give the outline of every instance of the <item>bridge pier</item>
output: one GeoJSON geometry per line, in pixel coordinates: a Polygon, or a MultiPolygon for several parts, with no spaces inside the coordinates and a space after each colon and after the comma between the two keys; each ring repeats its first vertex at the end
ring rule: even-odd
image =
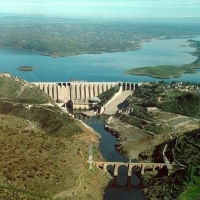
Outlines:
{"type": "Polygon", "coordinates": [[[119,165],[115,164],[114,167],[114,176],[118,176],[118,169],[119,165]]]}
{"type": "Polygon", "coordinates": [[[113,183],[113,187],[116,188],[118,187],[117,178],[117,176],[114,176],[113,183]]]}
{"type": "Polygon", "coordinates": [[[140,179],[140,188],[143,188],[144,186],[144,181],[141,177],[140,179]]]}
{"type": "Polygon", "coordinates": [[[131,188],[132,184],[131,183],[131,176],[127,176],[127,185],[126,183],[127,187],[127,188],[131,188]]]}
{"type": "Polygon", "coordinates": [[[144,165],[141,165],[141,175],[145,174],[144,173],[144,165]]]}
{"type": "Polygon", "coordinates": [[[106,173],[107,171],[107,165],[105,164],[103,164],[103,169],[106,173]]]}

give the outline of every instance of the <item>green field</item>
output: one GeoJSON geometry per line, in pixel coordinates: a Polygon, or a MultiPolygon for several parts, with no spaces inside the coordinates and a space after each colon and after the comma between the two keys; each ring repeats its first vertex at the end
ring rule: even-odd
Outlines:
{"type": "Polygon", "coordinates": [[[191,181],[186,190],[179,198],[179,200],[187,200],[191,199],[192,200],[196,200],[200,199],[200,176],[199,172],[200,168],[198,167],[193,167],[191,171],[191,181]]]}
{"type": "Polygon", "coordinates": [[[200,185],[195,185],[197,186],[193,185],[195,186],[190,186],[188,187],[186,192],[182,194],[179,198],[179,200],[199,200],[200,198],[200,192],[199,194],[200,189],[200,185]]]}

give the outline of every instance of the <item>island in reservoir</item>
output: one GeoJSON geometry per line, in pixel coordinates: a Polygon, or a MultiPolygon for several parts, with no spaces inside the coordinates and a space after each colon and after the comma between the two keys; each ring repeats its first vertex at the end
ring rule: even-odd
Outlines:
{"type": "Polygon", "coordinates": [[[29,66],[21,66],[17,68],[17,70],[24,71],[33,71],[35,69],[33,67],[29,66]]]}

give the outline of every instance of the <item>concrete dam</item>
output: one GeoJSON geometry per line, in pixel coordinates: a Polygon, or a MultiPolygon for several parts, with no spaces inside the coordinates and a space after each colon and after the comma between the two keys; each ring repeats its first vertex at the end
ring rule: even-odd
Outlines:
{"type": "Polygon", "coordinates": [[[137,86],[141,84],[137,83],[133,83],[113,82],[86,82],[82,81],[78,82],[73,81],[75,82],[33,82],[33,84],[37,86],[55,100],[56,102],[61,103],[66,105],[70,105],[73,109],[90,109],[92,106],[91,100],[95,97],[115,86],[121,86],[122,90],[130,90],[134,91],[137,86]]]}

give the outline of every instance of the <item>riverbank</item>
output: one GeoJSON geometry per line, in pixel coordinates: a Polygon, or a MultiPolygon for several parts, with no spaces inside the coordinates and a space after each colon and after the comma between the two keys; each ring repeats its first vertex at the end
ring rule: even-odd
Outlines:
{"type": "Polygon", "coordinates": [[[106,122],[105,129],[108,131],[117,138],[118,142],[115,146],[116,150],[120,153],[127,158],[136,159],[138,159],[138,155],[142,152],[147,150],[152,147],[152,142],[150,141],[154,138],[153,137],[152,135],[146,133],[140,129],[136,127],[123,122],[116,118],[112,117],[110,117],[106,122]]]}

